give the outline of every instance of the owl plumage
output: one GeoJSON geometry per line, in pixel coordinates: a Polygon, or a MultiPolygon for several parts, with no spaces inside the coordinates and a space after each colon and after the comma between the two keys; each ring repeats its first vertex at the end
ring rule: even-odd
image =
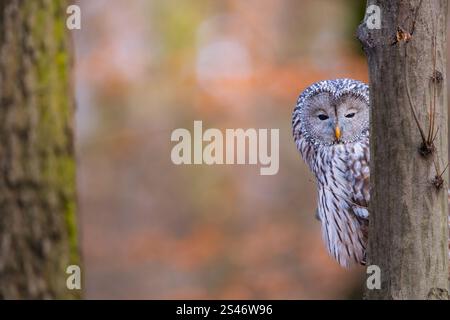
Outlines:
{"type": "MultiPolygon", "coordinates": [[[[369,87],[362,82],[350,79],[337,79],[317,82],[306,89],[300,96],[294,109],[292,122],[294,139],[298,150],[316,178],[318,198],[317,213],[318,217],[321,222],[323,238],[330,255],[334,257],[341,266],[348,267],[354,264],[365,264],[365,256],[368,234],[368,220],[369,216],[368,207],[370,199],[370,187],[369,182],[370,176],[369,115],[370,111],[369,94],[369,87]]],[[[450,204],[450,189],[447,196],[450,204]]],[[[450,213],[447,221],[450,226],[450,213]]],[[[449,241],[449,259],[450,257],[450,239],[449,241]]]]}
{"type": "Polygon", "coordinates": [[[348,267],[354,264],[364,264],[368,229],[368,204],[370,199],[369,184],[369,164],[370,160],[369,145],[369,91],[368,86],[361,82],[349,79],[338,79],[318,82],[307,88],[300,96],[293,113],[293,134],[298,149],[316,178],[318,198],[318,204],[317,213],[322,225],[322,232],[324,241],[329,252],[342,266],[348,267]]]}

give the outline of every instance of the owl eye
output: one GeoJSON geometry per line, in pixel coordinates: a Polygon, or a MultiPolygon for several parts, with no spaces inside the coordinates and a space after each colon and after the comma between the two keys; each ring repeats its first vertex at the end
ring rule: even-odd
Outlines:
{"type": "Polygon", "coordinates": [[[344,116],[347,118],[353,118],[355,115],[355,113],[350,113],[344,116]]]}
{"type": "Polygon", "coordinates": [[[326,120],[330,118],[328,116],[324,114],[320,114],[319,116],[318,114],[318,118],[323,121],[324,120],[326,120]]]}

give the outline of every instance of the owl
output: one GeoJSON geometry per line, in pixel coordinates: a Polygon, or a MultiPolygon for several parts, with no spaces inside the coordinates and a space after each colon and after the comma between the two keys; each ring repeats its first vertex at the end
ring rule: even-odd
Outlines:
{"type": "Polygon", "coordinates": [[[318,199],[317,215],[322,227],[322,235],[329,253],[344,267],[349,267],[354,264],[365,264],[365,258],[368,230],[368,205],[370,198],[369,180],[370,176],[369,165],[370,160],[369,143],[369,119],[370,107],[368,86],[362,82],[350,79],[337,79],[317,82],[309,87],[300,95],[293,113],[292,125],[295,143],[303,158],[316,178],[318,199]]]}

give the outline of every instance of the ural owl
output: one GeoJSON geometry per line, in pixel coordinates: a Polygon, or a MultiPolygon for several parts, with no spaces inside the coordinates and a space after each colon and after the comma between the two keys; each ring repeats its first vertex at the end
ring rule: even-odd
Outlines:
{"type": "Polygon", "coordinates": [[[369,114],[370,110],[368,86],[361,82],[349,79],[339,79],[318,82],[307,88],[300,96],[293,113],[293,134],[298,149],[316,178],[318,193],[318,202],[317,215],[321,222],[323,238],[329,252],[342,266],[347,267],[355,263],[364,264],[368,227],[368,204],[370,199],[369,180],[370,173],[369,168],[369,114]]]}
{"type": "MultiPolygon", "coordinates": [[[[369,94],[369,89],[366,84],[352,79],[338,79],[318,82],[310,86],[300,95],[293,113],[292,125],[294,138],[298,149],[316,178],[318,193],[318,203],[317,214],[322,226],[323,238],[330,254],[344,267],[348,267],[356,263],[365,264],[365,255],[368,232],[368,206],[370,198],[369,178],[370,174],[369,165],[370,161],[369,142],[369,115],[370,111],[369,94]]],[[[450,213],[448,220],[450,225],[450,213]]]]}

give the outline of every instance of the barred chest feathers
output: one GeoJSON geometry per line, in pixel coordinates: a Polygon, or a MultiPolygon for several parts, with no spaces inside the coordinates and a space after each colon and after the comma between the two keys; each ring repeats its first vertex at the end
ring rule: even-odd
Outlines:
{"type": "MultiPolygon", "coordinates": [[[[319,148],[311,155],[315,155],[311,158],[312,170],[316,177],[318,197],[318,215],[321,222],[323,239],[330,254],[344,267],[348,267],[354,264],[364,264],[367,238],[367,220],[357,211],[362,211],[367,215],[367,209],[360,206],[356,203],[358,197],[357,193],[365,189],[361,184],[365,184],[361,166],[367,167],[367,181],[369,177],[368,166],[365,154],[365,149],[361,143],[338,144],[319,148]]],[[[363,198],[368,195],[369,189],[366,194],[363,198]]]]}

